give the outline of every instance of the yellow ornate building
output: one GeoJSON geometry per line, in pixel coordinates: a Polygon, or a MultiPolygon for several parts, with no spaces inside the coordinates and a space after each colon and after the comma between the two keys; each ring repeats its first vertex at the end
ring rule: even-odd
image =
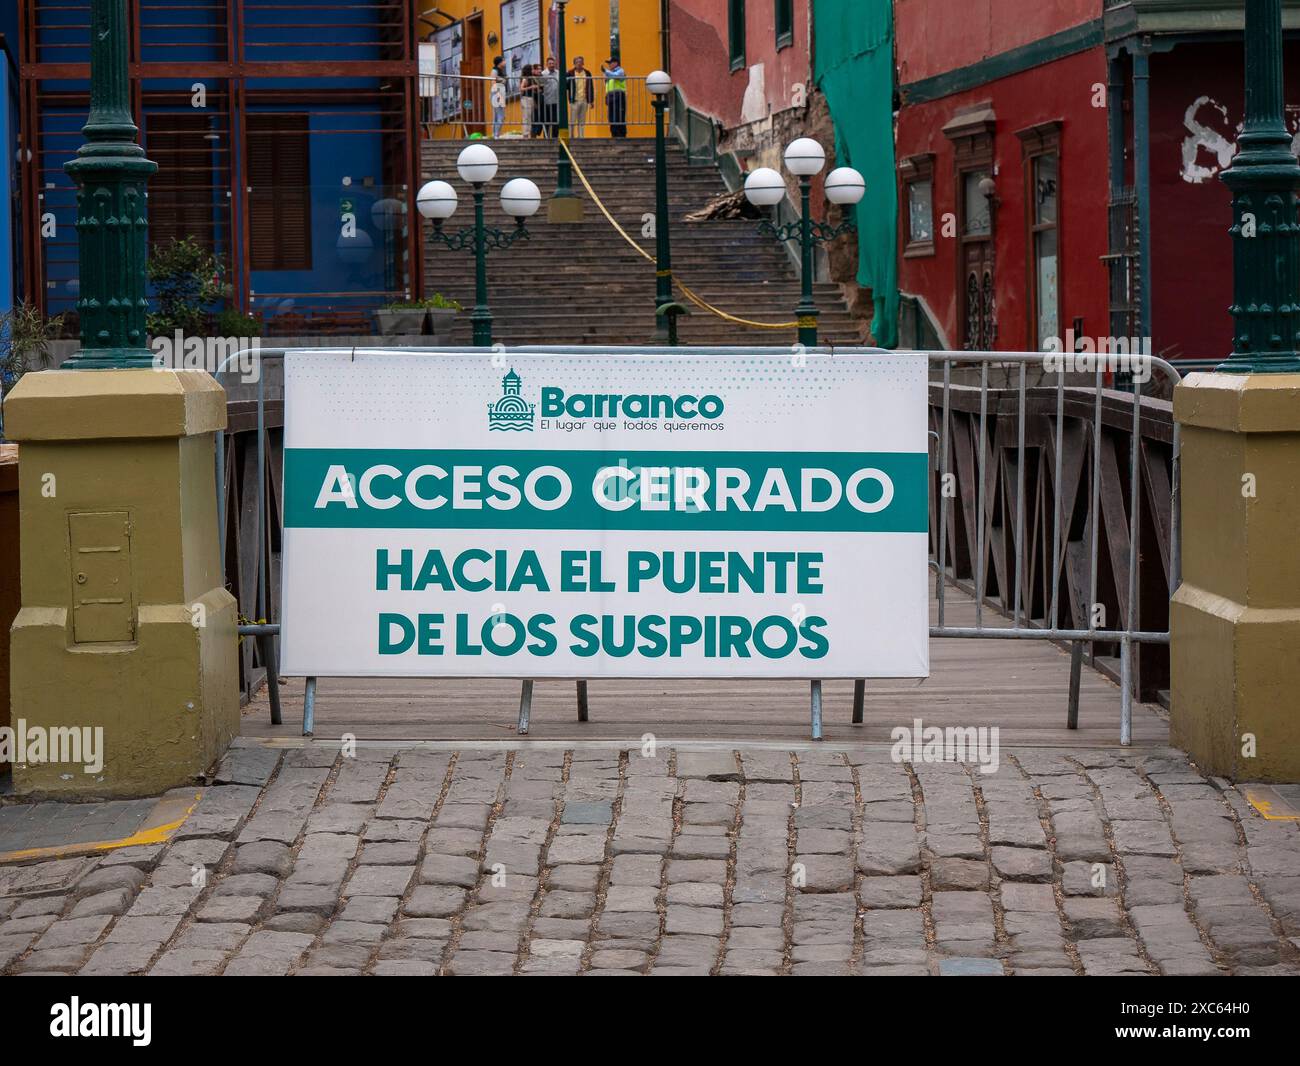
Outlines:
{"type": "MultiPolygon", "coordinates": [[[[542,136],[546,133],[540,108],[528,99],[523,74],[528,65],[542,65],[557,52],[558,9],[551,0],[511,0],[477,3],[466,0],[444,0],[432,7],[427,0],[416,0],[417,32],[420,43],[421,128],[424,136],[441,138],[542,136]],[[493,63],[498,55],[503,58],[507,77],[500,84],[493,79],[493,63]]],[[[573,137],[652,136],[653,110],[644,86],[645,75],[662,67],[662,0],[570,0],[565,6],[565,42],[569,68],[579,56],[592,75],[590,86],[579,80],[572,132],[573,137]],[[612,56],[620,61],[626,84],[624,100],[612,102],[607,91],[619,92],[619,79],[606,79],[601,68],[612,56]],[[583,115],[582,98],[590,100],[583,115]]]]}

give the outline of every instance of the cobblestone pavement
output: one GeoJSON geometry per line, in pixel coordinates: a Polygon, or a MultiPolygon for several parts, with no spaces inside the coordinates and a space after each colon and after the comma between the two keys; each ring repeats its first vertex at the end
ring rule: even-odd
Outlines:
{"type": "Polygon", "coordinates": [[[321,744],[289,751],[253,746],[232,749],[195,812],[168,844],[0,869],[0,965],[5,973],[294,974],[1280,974],[1300,973],[1300,826],[1259,816],[1234,787],[1202,778],[1178,753],[1005,752],[995,775],[957,764],[895,764],[886,750],[701,751],[527,747],[511,751],[362,748],[350,759],[321,744]]]}

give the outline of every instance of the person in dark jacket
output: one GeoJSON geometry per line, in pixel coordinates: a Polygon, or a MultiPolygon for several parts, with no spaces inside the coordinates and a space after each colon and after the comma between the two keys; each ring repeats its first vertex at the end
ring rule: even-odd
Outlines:
{"type": "Polygon", "coordinates": [[[585,66],[584,56],[575,56],[573,68],[568,71],[569,125],[571,136],[584,137],[588,111],[595,101],[594,79],[590,71],[585,66]]]}

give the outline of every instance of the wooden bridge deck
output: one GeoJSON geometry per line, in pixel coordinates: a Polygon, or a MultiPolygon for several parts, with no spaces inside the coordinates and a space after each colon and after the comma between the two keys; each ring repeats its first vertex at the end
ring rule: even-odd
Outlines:
{"type": "MultiPolygon", "coordinates": [[[[926,726],[999,726],[1002,745],[1021,747],[1107,747],[1119,745],[1120,694],[1117,685],[1085,665],[1082,675],[1078,730],[1065,728],[1070,659],[1067,652],[1043,641],[942,638],[931,640],[931,676],[925,680],[868,680],[863,726],[851,724],[852,681],[824,683],[824,737],[831,743],[888,743],[891,728],[920,718],[926,726]]],[[[605,740],[633,744],[645,733],[654,733],[659,741],[708,740],[807,742],[809,735],[809,687],[806,681],[595,680],[589,683],[590,722],[577,722],[573,681],[541,680],[535,683],[530,737],[540,740],[605,740]]],[[[515,739],[520,684],[510,679],[323,678],[318,682],[315,736],[324,739],[352,733],[361,741],[405,740],[474,741],[515,739]]],[[[245,708],[242,731],[245,736],[294,738],[300,735],[303,679],[290,679],[281,686],[284,725],[271,726],[265,690],[245,708]]],[[[1133,745],[1139,748],[1168,744],[1168,722],[1158,707],[1133,705],[1133,745]]],[[[947,625],[975,625],[974,601],[949,588],[946,609],[947,625]]],[[[985,625],[1007,624],[986,610],[985,625]]]]}

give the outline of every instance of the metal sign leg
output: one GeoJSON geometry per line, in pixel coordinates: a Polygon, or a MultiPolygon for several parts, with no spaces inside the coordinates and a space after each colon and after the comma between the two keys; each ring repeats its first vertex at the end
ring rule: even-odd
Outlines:
{"type": "Polygon", "coordinates": [[[275,638],[269,634],[258,637],[259,651],[266,668],[267,682],[271,724],[276,725],[282,724],[282,718],[277,665],[275,661],[275,638]]]}
{"type": "Polygon", "coordinates": [[[577,694],[577,707],[578,721],[584,723],[589,720],[588,685],[587,680],[579,680],[576,682],[577,694]]]}
{"type": "Polygon", "coordinates": [[[521,690],[517,731],[517,735],[527,735],[529,731],[533,690],[533,680],[523,680],[521,690]]]}
{"type": "Polygon", "coordinates": [[[854,683],[852,722],[856,725],[862,724],[864,720],[865,686],[865,679],[857,679],[854,683]]]}
{"type": "Polygon", "coordinates": [[[304,706],[302,735],[310,737],[314,734],[314,720],[317,677],[307,677],[306,682],[304,700],[304,706]]]}
{"type": "Polygon", "coordinates": [[[1083,641],[1076,641],[1071,644],[1071,654],[1067,720],[1067,729],[1078,729],[1081,673],[1083,654],[1083,641]]]}
{"type": "Polygon", "coordinates": [[[1121,643],[1121,713],[1120,742],[1122,746],[1130,746],[1132,742],[1132,687],[1133,683],[1132,670],[1132,643],[1126,634],[1121,643]]]}
{"type": "Polygon", "coordinates": [[[813,740],[822,740],[822,683],[820,679],[811,680],[811,736],[813,740]]]}

